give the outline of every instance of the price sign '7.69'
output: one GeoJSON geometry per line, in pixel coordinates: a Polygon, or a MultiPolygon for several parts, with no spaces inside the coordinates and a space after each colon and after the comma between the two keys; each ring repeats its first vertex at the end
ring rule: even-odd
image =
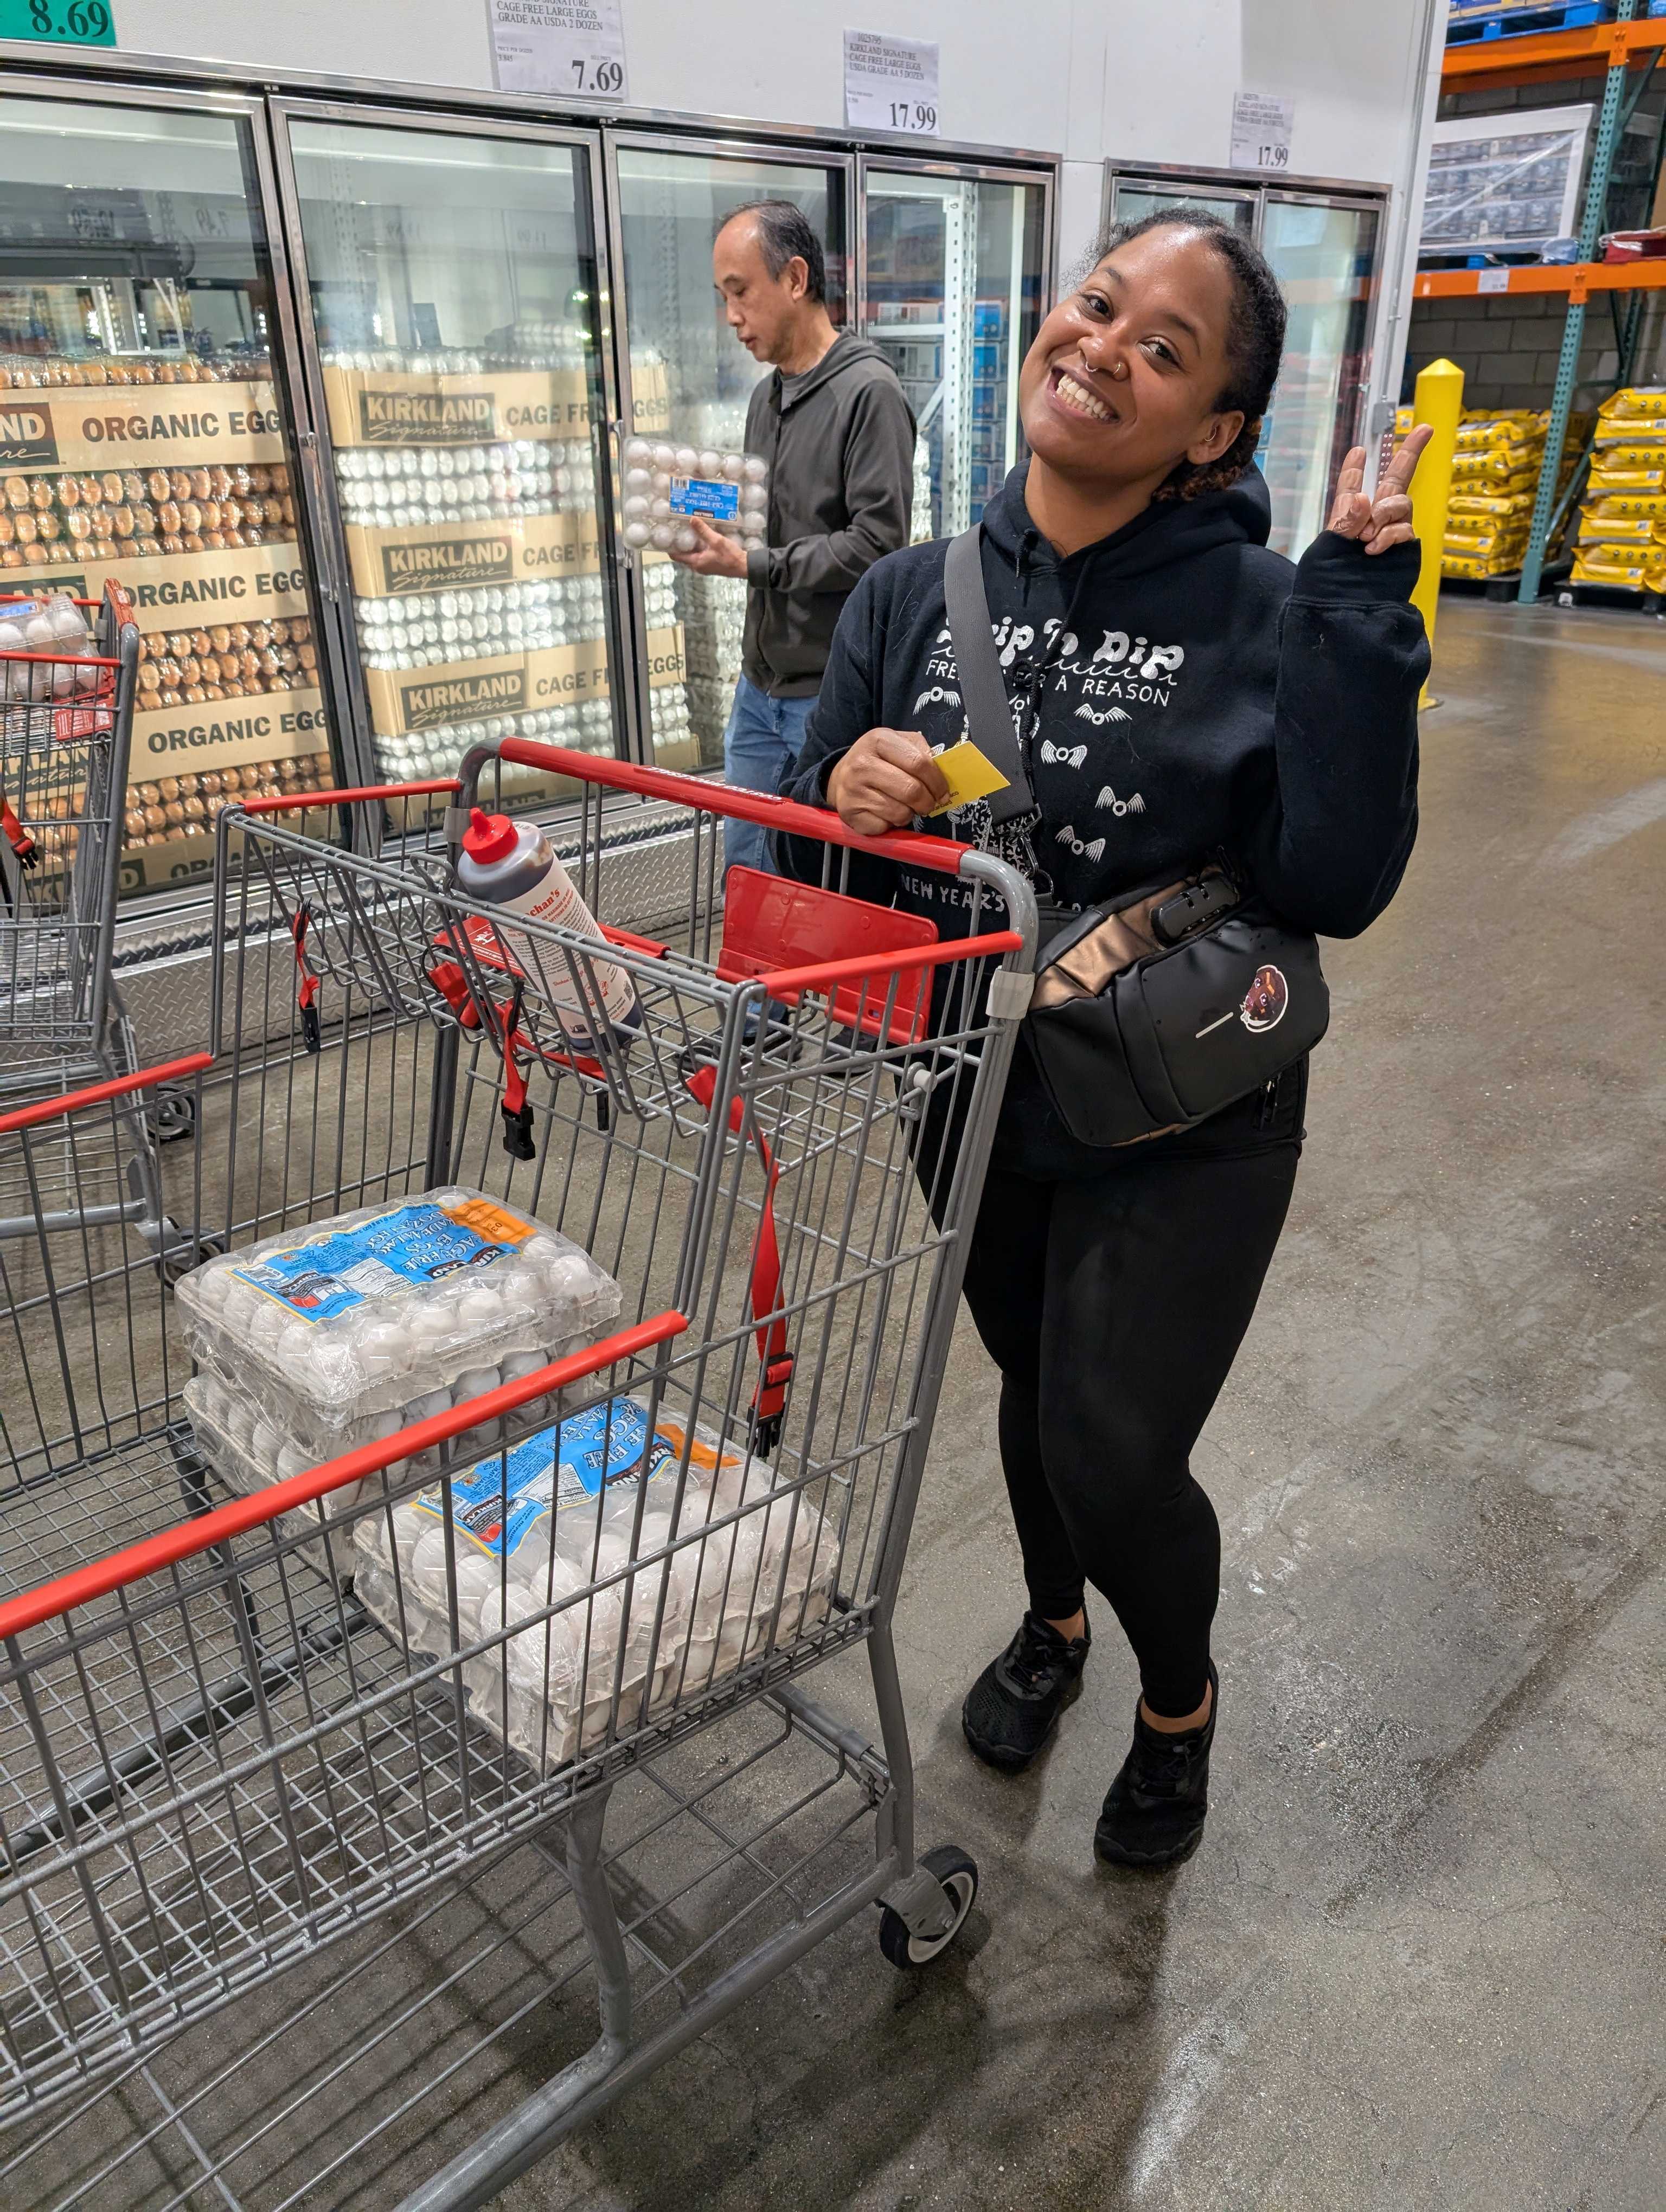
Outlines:
{"type": "Polygon", "coordinates": [[[934,43],[915,41],[865,31],[844,30],[845,112],[847,128],[940,136],[939,118],[939,46],[934,43]]]}
{"type": "Polygon", "coordinates": [[[117,42],[111,0],[0,0],[0,39],[5,39],[113,47],[117,42]]]}
{"type": "Polygon", "coordinates": [[[627,75],[619,0],[487,0],[497,88],[505,91],[545,92],[621,102],[627,97],[627,75]]]}

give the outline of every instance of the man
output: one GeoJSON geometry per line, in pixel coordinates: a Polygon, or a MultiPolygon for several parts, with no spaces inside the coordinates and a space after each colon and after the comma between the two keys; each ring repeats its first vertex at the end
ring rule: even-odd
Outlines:
{"type": "MultiPolygon", "coordinates": [[[[865,568],[909,541],[915,425],[894,372],[877,347],[835,328],[827,312],[823,246],[801,210],[789,201],[765,200],[741,207],[723,222],[714,246],[714,276],[729,323],[743,346],[776,372],[757,386],[748,409],[745,446],[770,462],[768,544],[750,552],[698,519],[699,550],[676,557],[696,573],[744,578],[749,585],[742,671],[725,738],[725,775],[732,784],[773,793],[798,753],[842,606],[865,568]]],[[[726,824],[726,862],[768,868],[763,830],[732,820],[726,824]]]]}

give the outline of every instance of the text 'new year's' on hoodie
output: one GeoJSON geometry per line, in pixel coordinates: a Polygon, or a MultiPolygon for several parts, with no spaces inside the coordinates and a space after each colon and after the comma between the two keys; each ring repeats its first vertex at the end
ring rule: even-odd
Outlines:
{"type": "MultiPolygon", "coordinates": [[[[1261,472],[1192,501],[1158,501],[1114,534],[1061,560],[1030,520],[1021,465],[984,513],[981,560],[994,636],[1041,819],[1031,834],[1039,887],[1081,907],[1194,868],[1222,852],[1289,922],[1335,936],[1357,935],[1384,908],[1397,887],[1416,835],[1417,699],[1430,665],[1421,616],[1408,603],[1420,566],[1414,543],[1370,556],[1359,543],[1323,532],[1296,565],[1266,548],[1270,507],[1261,472]]],[[[902,550],[866,571],[846,605],[802,750],[782,791],[802,802],[825,805],[828,772],[860,735],[876,726],[920,732],[937,749],[967,733],[943,598],[944,540],[902,550]]],[[[964,931],[968,893],[951,878],[866,860],[852,870],[851,890],[931,916],[945,937],[964,931]]],[[[982,803],[915,826],[975,844],[987,842],[988,806],[982,803]]],[[[784,840],[781,860],[793,874],[820,879],[819,852],[784,840]]]]}

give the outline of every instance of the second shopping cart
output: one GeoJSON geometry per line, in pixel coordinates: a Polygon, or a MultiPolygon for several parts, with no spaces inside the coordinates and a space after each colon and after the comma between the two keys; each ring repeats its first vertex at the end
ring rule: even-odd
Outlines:
{"type": "MultiPolygon", "coordinates": [[[[830,815],[513,741],[503,747],[582,786],[577,878],[605,940],[494,914],[453,894],[448,848],[493,759],[476,753],[454,787],[246,807],[222,828],[216,1048],[230,1080],[203,1089],[183,1252],[164,1267],[125,1224],[78,1239],[44,1218],[15,1271],[14,1321],[40,1380],[6,1433],[13,1483],[3,1505],[13,1595],[0,1607],[0,2123],[19,2130],[9,2172],[25,2185],[66,2140],[53,2110],[75,2099],[122,2160],[120,2108],[96,2089],[214,2010],[228,2048],[246,1994],[371,1920],[554,1836],[596,1976],[603,2028],[593,2049],[482,2133],[453,2130],[453,2156],[407,2200],[425,2209],[483,2204],[560,2138],[855,1913],[879,1904],[885,1950],[899,1965],[934,1956],[965,1917],[977,1877],[964,1853],[916,1851],[912,1778],[891,1624],[982,1176],[1034,946],[1027,889],[996,862],[935,837],[885,841],[891,855],[959,875],[971,934],[944,944],[836,889],[851,837],[830,815]],[[683,1744],[749,1707],[772,1711],[790,1747],[819,1755],[872,1831],[866,1863],[817,1885],[815,1850],[764,1880],[779,1921],[739,1954],[697,1929],[684,1886],[623,1914],[606,1868],[608,1802],[630,1777],[672,1777],[683,1744]],[[371,1285],[375,1255],[325,1243],[425,1208],[570,1291],[561,1326],[452,1376],[445,1407],[404,1358],[412,1335],[353,1338],[333,1431],[313,1375],[306,1460],[261,1413],[302,1348],[249,1329],[241,1359],[216,1358],[243,1291],[274,1309],[371,1285]],[[749,809],[825,845],[824,887],[733,879],[722,911],[713,896],[722,813],[749,809]],[[611,919],[621,807],[684,872],[658,939],[611,919]],[[811,1703],[799,1678],[852,1646],[868,1653],[879,1742],[811,1703]],[[368,858],[320,836],[355,813],[381,846],[368,858]],[[608,1015],[606,966],[629,976],[629,1018],[608,1015]],[[613,1318],[571,1286],[614,1283],[613,1318]]],[[[25,1192],[45,1159],[93,1158],[116,1101],[0,1122],[25,1192]]],[[[258,2160],[196,2110],[185,2137],[224,2200],[262,2205],[258,2160]]],[[[756,1880],[781,1814],[714,1851],[723,1882],[756,1880]]],[[[449,1244],[476,1295],[500,1261],[449,1244]]],[[[461,1299],[439,1283],[454,1343],[461,1299]]]]}

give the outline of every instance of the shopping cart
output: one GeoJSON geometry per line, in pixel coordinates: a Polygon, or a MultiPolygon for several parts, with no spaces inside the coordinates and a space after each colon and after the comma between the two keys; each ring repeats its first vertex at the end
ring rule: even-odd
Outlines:
{"type": "MultiPolygon", "coordinates": [[[[127,594],[112,581],[100,599],[74,602],[88,625],[91,652],[79,655],[60,649],[0,651],[0,1106],[50,1095],[131,1071],[137,1065],[131,1024],[111,972],[139,639],[127,594]]],[[[178,1123],[177,1109],[163,1096],[149,1115],[131,1109],[124,1156],[101,1194],[76,1193],[80,1205],[119,1211],[146,1224],[154,1241],[163,1235],[155,1138],[178,1123]]],[[[0,599],[0,622],[20,605],[41,602],[0,599]]],[[[0,1237],[11,1233],[14,1218],[0,1208],[0,1237]]]]}
{"type": "MultiPolygon", "coordinates": [[[[318,2053],[308,1961],[341,1943],[331,1992],[398,1955],[384,1916],[434,1926],[468,1900],[532,1984],[488,2002],[471,2065],[590,1963],[599,1990],[600,2039],[482,2133],[492,2101],[459,2100],[408,2206],[473,2207],[854,1915],[878,1904],[885,1956],[914,1966],[941,1952],[971,1908],[977,1869],[952,1846],[921,1854],[891,1622],[984,1166],[1034,951],[1028,887],[996,861],[939,839],[860,839],[828,814],[513,740],[494,751],[584,786],[585,890],[603,940],[501,915],[453,893],[448,854],[494,753],[471,754],[434,831],[416,828],[435,786],[330,795],[379,827],[379,858],[308,836],[295,801],[256,802],[222,819],[215,1081],[197,1094],[198,1141],[168,1198],[189,1228],[160,1256],[129,1221],[76,1231],[37,1206],[37,1235],[0,1249],[27,1391],[3,1408],[11,1486],[0,1492],[8,1599],[0,1604],[0,2197],[78,2205],[146,2203],[134,2160],[164,2130],[220,2203],[272,2203],[271,2133],[283,2130],[283,2203],[378,2203],[424,2087],[398,2039],[421,2008],[402,2003],[351,2051],[318,2053]],[[467,1182],[579,1241],[625,1286],[626,1310],[605,1340],[331,1462],[243,1494],[192,1430],[169,1278],[195,1258],[369,1200],[467,1182]],[[502,1564],[486,1590],[455,1531],[462,1488],[508,1510],[517,1446],[582,1401],[625,1420],[624,1398],[680,1443],[623,1515],[605,1487],[554,1508],[587,1571],[513,1608],[502,1564]],[[675,943],[612,922],[599,825],[604,791],[619,804],[686,808],[689,899],[675,943]],[[970,934],[949,943],[839,891],[848,864],[871,855],[959,878],[970,934]],[[821,885],[731,877],[721,917],[713,891],[724,813],[793,830],[826,854],[821,885]],[[811,1700],[800,1678],[858,1646],[866,1651],[879,1741],[811,1700]],[[401,1547],[401,1510],[426,1496],[446,1530],[437,1592],[401,1547]],[[295,2141],[313,2112],[327,2180],[295,2188],[295,2141]],[[281,2029],[252,1993],[292,1971],[299,2001],[281,2029]],[[631,1018],[604,1019],[608,963],[631,979],[631,1018]],[[373,2094],[345,2084],[380,2052],[390,2069],[373,2094]],[[569,1670],[565,1728],[550,1692],[559,1645],[569,1670]],[[179,2056],[212,2014],[212,2055],[179,2056]],[[714,1449],[738,1480],[702,1490],[714,1449]],[[258,1039],[238,1049],[243,1006],[259,1006],[258,1039]],[[292,1009],[288,1036],[270,1033],[277,992],[292,1009]],[[132,2118],[137,2095],[156,2100],[154,2131],[132,2118]]],[[[1,1171],[26,1196],[110,1156],[131,1102],[162,1082],[200,1084],[206,1057],[0,1118],[1,1171]]]]}

